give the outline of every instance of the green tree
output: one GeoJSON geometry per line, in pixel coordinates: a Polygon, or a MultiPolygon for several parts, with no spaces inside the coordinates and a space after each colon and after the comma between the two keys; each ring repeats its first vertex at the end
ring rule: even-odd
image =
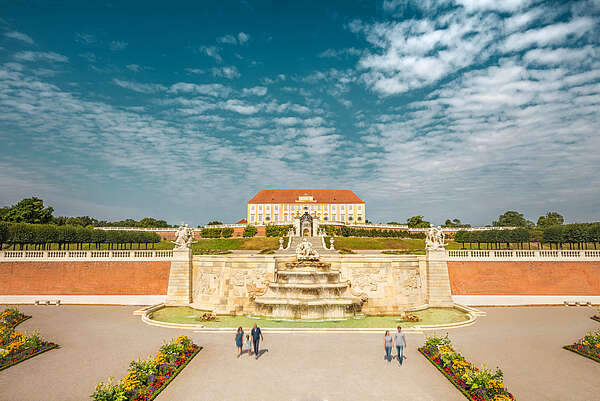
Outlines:
{"type": "Polygon", "coordinates": [[[256,235],[258,231],[256,227],[251,225],[247,225],[244,230],[243,236],[246,237],[252,237],[256,235]]]}
{"type": "Polygon", "coordinates": [[[493,221],[492,225],[498,227],[526,227],[531,228],[534,226],[533,222],[526,219],[523,214],[516,211],[508,211],[501,215],[500,215],[497,221],[493,221]]]}
{"type": "Polygon", "coordinates": [[[407,224],[409,228],[426,228],[431,227],[431,226],[430,222],[423,220],[424,216],[414,216],[408,219],[407,220],[407,224]]]}
{"type": "Polygon", "coordinates": [[[220,221],[212,221],[207,224],[208,225],[220,225],[224,224],[220,221]]]}
{"type": "Polygon", "coordinates": [[[555,225],[562,225],[564,222],[564,217],[558,213],[556,212],[547,212],[545,216],[540,216],[537,221],[537,226],[538,228],[542,228],[549,227],[555,225]]]}
{"type": "Polygon", "coordinates": [[[51,222],[53,217],[52,215],[53,211],[53,207],[44,207],[43,200],[36,197],[22,199],[20,202],[10,208],[4,215],[4,220],[10,222],[22,223],[45,224],[51,222]]]}

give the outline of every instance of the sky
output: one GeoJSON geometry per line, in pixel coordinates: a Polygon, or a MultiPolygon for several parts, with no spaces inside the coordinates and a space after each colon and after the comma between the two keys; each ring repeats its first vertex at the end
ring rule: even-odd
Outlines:
{"type": "Polygon", "coordinates": [[[0,206],[36,195],[55,208],[55,215],[87,215],[102,219],[154,217],[197,225],[213,220],[233,223],[246,215],[246,202],[262,188],[351,188],[367,205],[367,218],[373,222],[404,221],[412,215],[423,215],[435,224],[453,217],[474,225],[487,225],[506,210],[518,210],[534,221],[548,211],[560,211],[568,222],[600,221],[600,0],[566,1],[501,0],[420,0],[281,2],[274,1],[164,2],[1,1],[0,11],[0,206]]]}

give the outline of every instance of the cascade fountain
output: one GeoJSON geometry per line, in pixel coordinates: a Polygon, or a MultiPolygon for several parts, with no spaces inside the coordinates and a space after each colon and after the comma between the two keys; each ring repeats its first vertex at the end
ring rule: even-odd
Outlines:
{"type": "Polygon", "coordinates": [[[340,282],[340,271],[331,269],[331,264],[320,262],[318,254],[312,247],[305,237],[298,245],[296,251],[296,261],[285,263],[285,268],[277,268],[273,282],[269,283],[266,292],[255,299],[257,310],[260,315],[276,318],[299,319],[336,319],[354,316],[356,312],[360,311],[364,299],[353,295],[348,282],[340,282]]]}

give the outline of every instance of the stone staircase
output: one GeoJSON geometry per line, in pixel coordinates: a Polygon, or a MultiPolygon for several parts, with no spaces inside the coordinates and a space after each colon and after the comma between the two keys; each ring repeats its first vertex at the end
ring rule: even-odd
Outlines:
{"type": "Polygon", "coordinates": [[[289,254],[295,254],[296,250],[296,246],[305,238],[311,243],[313,249],[317,251],[321,255],[337,253],[335,251],[331,251],[323,247],[322,238],[317,236],[312,237],[292,237],[292,242],[290,245],[289,249],[282,251],[278,252],[289,254]]]}

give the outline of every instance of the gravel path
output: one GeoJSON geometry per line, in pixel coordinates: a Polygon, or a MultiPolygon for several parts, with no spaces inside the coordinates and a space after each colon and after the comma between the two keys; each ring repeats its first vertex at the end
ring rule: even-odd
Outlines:
{"type": "MultiPolygon", "coordinates": [[[[395,359],[390,366],[385,362],[381,334],[267,334],[261,347],[267,351],[258,360],[244,356],[236,359],[232,334],[207,334],[148,326],[131,314],[135,307],[86,306],[20,306],[20,310],[34,317],[17,327],[20,331],[38,329],[43,336],[61,345],[60,349],[51,351],[0,372],[0,401],[86,400],[98,382],[112,375],[118,380],[126,373],[129,361],[155,353],[162,341],[182,334],[189,335],[204,348],[159,397],[157,401],[210,400],[296,400],[300,401],[341,400],[380,400],[451,401],[465,399],[415,348],[423,342],[422,334],[406,335],[409,346],[404,366],[399,368],[395,359]]],[[[474,326],[448,331],[455,345],[468,359],[478,364],[484,363],[491,367],[500,366],[504,372],[506,384],[519,400],[538,401],[600,400],[600,364],[560,348],[591,330],[600,328],[599,324],[588,318],[595,312],[592,308],[530,307],[525,308],[487,308],[488,316],[480,318],[474,326]]]]}

